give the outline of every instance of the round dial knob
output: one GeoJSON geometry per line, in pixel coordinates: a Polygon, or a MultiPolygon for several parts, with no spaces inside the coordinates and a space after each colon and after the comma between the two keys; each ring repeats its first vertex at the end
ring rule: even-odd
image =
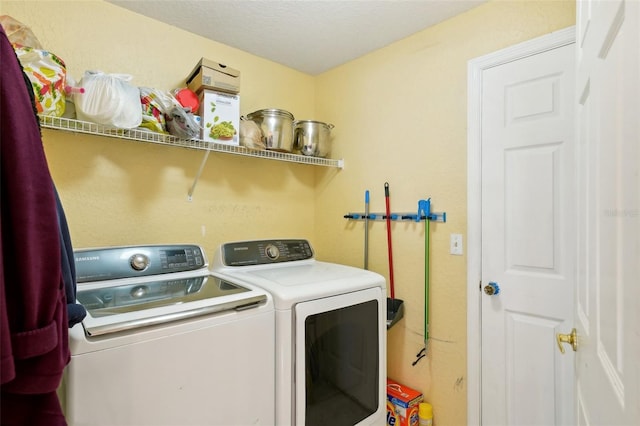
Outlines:
{"type": "Polygon", "coordinates": [[[265,250],[265,254],[266,254],[268,258],[274,260],[278,258],[280,254],[278,248],[274,245],[268,245],[265,250]]]}
{"type": "Polygon", "coordinates": [[[493,282],[489,282],[483,289],[486,295],[493,296],[500,294],[500,288],[498,284],[498,283],[493,282]]]}
{"type": "Polygon", "coordinates": [[[130,259],[130,264],[133,269],[139,271],[145,270],[148,267],[149,263],[149,259],[146,255],[142,254],[134,254],[130,259]]]}

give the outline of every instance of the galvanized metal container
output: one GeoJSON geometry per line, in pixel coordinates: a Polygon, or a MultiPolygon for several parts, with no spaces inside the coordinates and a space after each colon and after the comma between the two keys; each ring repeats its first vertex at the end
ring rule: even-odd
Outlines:
{"type": "Polygon", "coordinates": [[[299,150],[303,155],[319,157],[323,158],[328,156],[331,150],[331,144],[330,133],[334,125],[312,120],[301,120],[295,122],[294,139],[294,147],[299,150]]]}
{"type": "Polygon", "coordinates": [[[263,109],[248,114],[247,118],[255,122],[260,128],[263,135],[263,139],[266,149],[271,150],[285,152],[291,152],[293,149],[293,138],[294,134],[293,130],[294,116],[288,111],[277,109],[263,109]]]}

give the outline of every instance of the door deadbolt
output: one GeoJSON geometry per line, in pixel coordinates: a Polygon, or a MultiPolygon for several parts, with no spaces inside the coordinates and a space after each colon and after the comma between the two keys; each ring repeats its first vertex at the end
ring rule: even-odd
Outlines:
{"type": "Polygon", "coordinates": [[[571,344],[573,351],[577,351],[578,345],[577,332],[575,328],[573,328],[570,334],[563,334],[559,333],[556,335],[557,339],[557,343],[560,350],[563,355],[565,350],[562,344],[567,343],[571,344]]]}

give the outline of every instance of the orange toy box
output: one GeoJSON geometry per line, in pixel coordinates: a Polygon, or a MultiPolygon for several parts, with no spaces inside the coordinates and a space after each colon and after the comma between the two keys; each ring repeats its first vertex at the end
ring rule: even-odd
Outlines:
{"type": "Polygon", "coordinates": [[[423,399],[423,395],[419,392],[411,388],[407,387],[387,378],[387,426],[417,426],[419,422],[418,409],[419,411],[419,404],[423,399]]]}

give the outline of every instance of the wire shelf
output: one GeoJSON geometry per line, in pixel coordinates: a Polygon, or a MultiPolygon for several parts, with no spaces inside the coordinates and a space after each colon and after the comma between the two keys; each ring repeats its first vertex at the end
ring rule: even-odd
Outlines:
{"type": "Polygon", "coordinates": [[[41,125],[44,128],[86,134],[103,136],[134,141],[151,143],[230,154],[288,162],[338,168],[342,169],[344,165],[344,159],[333,159],[314,157],[267,150],[251,150],[244,147],[222,144],[196,139],[188,140],[182,139],[166,134],[138,129],[118,129],[95,123],[53,116],[39,116],[41,125]]]}

